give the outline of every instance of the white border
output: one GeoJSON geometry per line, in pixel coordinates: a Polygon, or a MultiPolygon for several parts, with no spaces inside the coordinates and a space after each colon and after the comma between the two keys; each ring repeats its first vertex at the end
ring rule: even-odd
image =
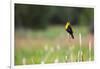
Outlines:
{"type": "Polygon", "coordinates": [[[11,21],[10,25],[11,25],[10,29],[11,33],[10,35],[11,37],[11,43],[10,41],[11,48],[10,46],[11,51],[11,53],[10,51],[11,55],[10,58],[11,56],[10,64],[11,66],[9,67],[14,68],[14,45],[15,47],[14,42],[14,3],[15,2],[11,1],[11,11],[10,12],[11,16],[9,17],[11,17],[11,21]]]}
{"type": "Polygon", "coordinates": [[[37,69],[53,69],[51,68],[56,69],[57,68],[58,69],[62,69],[63,68],[67,69],[72,68],[70,69],[75,68],[81,68],[81,67],[85,68],[90,67],[91,64],[93,69],[94,68],[95,68],[94,64],[95,66],[95,62],[86,62],[74,63],[70,63],[64,64],[66,63],[52,64],[47,64],[33,65],[26,65],[22,66],[24,65],[20,66],[21,65],[17,66],[14,66],[14,37],[13,39],[14,35],[14,3],[30,4],[34,4],[49,5],[64,6],[68,6],[83,7],[88,7],[92,8],[90,7],[95,8],[95,5],[94,4],[91,0],[87,1],[89,0],[80,1],[74,0],[76,1],[72,0],[67,1],[69,0],[12,0],[11,5],[11,68],[14,69],[34,69],[32,68],[37,69]]]}
{"type": "MultiPolygon", "coordinates": [[[[16,3],[20,3],[29,4],[35,4],[48,5],[52,5],[65,6],[70,6],[83,7],[95,7],[95,6],[92,0],[15,0],[12,2],[16,3]]],[[[95,1],[94,0],[94,2],[95,2],[95,1]]]]}

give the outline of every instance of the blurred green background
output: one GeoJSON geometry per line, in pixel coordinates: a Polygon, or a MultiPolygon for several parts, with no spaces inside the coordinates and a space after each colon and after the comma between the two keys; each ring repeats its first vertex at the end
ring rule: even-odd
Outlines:
{"type": "Polygon", "coordinates": [[[17,2],[14,6],[16,7],[14,9],[15,13],[15,56],[14,54],[15,61],[15,65],[30,64],[35,64],[46,63],[46,64],[50,63],[54,63],[56,62],[61,63],[72,62],[85,61],[89,61],[90,56],[91,57],[90,61],[94,60],[94,8],[80,7],[75,7],[57,6],[41,5],[21,4],[17,4],[17,2]],[[68,34],[65,30],[65,25],[68,20],[69,20],[71,24],[74,31],[74,35],[75,39],[73,39],[69,38],[68,34]],[[82,45],[81,50],[83,54],[82,55],[82,60],[79,60],[78,53],[80,49],[79,37],[79,33],[81,33],[82,37],[82,45]],[[91,51],[89,51],[89,41],[91,41],[91,51]]]}

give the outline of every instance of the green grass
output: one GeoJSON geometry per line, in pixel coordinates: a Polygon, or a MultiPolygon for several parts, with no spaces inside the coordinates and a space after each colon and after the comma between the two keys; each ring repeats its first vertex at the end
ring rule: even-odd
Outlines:
{"type": "MultiPolygon", "coordinates": [[[[43,61],[47,64],[50,63],[54,63],[55,59],[58,59],[59,61],[59,63],[72,62],[77,62],[78,60],[78,52],[80,48],[79,43],[79,41],[78,41],[74,44],[74,48],[70,51],[71,46],[72,48],[73,43],[68,42],[65,40],[69,40],[65,37],[68,37],[67,33],[64,28],[65,27],[59,26],[53,26],[55,27],[51,27],[46,30],[43,31],[39,30],[35,31],[37,30],[17,30],[15,33],[16,37],[15,35],[15,57],[14,55],[15,59],[15,65],[21,65],[23,64],[22,61],[24,57],[26,60],[26,64],[40,64],[42,60],[43,61]],[[46,52],[44,49],[45,44],[48,44],[48,49],[46,52]],[[60,50],[57,50],[56,47],[57,44],[60,44],[60,50]],[[71,53],[73,56],[73,61],[70,60],[71,53]],[[51,51],[51,48],[55,49],[53,50],[55,51],[51,51]],[[67,55],[68,59],[66,60],[65,56],[66,57],[67,55]],[[62,40],[62,39],[66,42],[61,42],[62,40]],[[22,43],[24,44],[21,44],[22,43]]],[[[86,38],[87,35],[88,37],[89,32],[88,27],[82,26],[81,27],[75,26],[77,27],[73,27],[75,37],[78,39],[79,39],[78,36],[79,33],[82,33],[82,37],[86,38]]],[[[89,59],[89,50],[87,42],[86,44],[82,44],[82,49],[81,47],[83,54],[83,61],[88,61],[89,59]]],[[[92,61],[94,60],[94,50],[92,46],[91,56],[92,58],[91,62],[92,61]]]]}
{"type": "MultiPolygon", "coordinates": [[[[20,36],[22,35],[23,36],[29,36],[34,37],[38,37],[38,36],[51,39],[51,38],[55,38],[62,34],[66,35],[67,32],[66,32],[64,27],[62,26],[55,26],[51,27],[45,30],[29,30],[31,29],[27,30],[17,30],[15,33],[20,36]]],[[[88,34],[89,30],[88,31],[88,27],[84,26],[74,26],[73,29],[74,32],[77,36],[79,33],[83,33],[81,34],[84,35],[84,36],[88,34]]]]}
{"type": "MultiPolygon", "coordinates": [[[[53,51],[55,52],[51,52],[49,49],[47,53],[44,49],[39,49],[41,48],[34,50],[29,50],[24,48],[23,50],[16,51],[15,56],[16,54],[15,59],[15,65],[23,64],[22,63],[22,59],[25,58],[26,58],[26,64],[40,64],[42,60],[43,62],[44,60],[45,59],[45,63],[54,63],[54,61],[56,58],[59,59],[59,62],[62,63],[70,60],[70,56],[73,52],[73,57],[74,59],[72,60],[76,62],[78,60],[77,55],[78,55],[79,47],[78,46],[74,48],[73,49],[71,54],[68,49],[69,48],[61,48],[59,51],[55,50],[53,51]],[[65,59],[65,56],[68,56],[68,60],[65,59]],[[32,63],[32,58],[34,61],[34,63],[32,63]],[[46,59],[45,58],[47,56],[48,56],[46,59]]],[[[89,60],[89,56],[88,47],[82,47],[83,57],[83,61],[88,61],[89,60]]],[[[93,48],[92,50],[91,54],[92,52],[91,58],[92,56],[92,60],[94,60],[94,59],[93,55],[94,57],[93,48]]]]}

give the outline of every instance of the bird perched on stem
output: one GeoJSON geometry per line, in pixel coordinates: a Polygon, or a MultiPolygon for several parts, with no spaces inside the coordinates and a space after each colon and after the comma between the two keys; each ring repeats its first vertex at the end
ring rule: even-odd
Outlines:
{"type": "Polygon", "coordinates": [[[65,30],[70,34],[73,39],[74,39],[73,30],[69,21],[68,21],[65,26],[65,30]]]}

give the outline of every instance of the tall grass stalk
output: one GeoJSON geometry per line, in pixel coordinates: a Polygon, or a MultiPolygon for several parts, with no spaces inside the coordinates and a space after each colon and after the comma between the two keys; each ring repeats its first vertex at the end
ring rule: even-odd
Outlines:
{"type": "Polygon", "coordinates": [[[34,60],[35,59],[31,58],[32,62],[32,64],[34,64],[34,60]]]}
{"type": "Polygon", "coordinates": [[[47,51],[48,51],[48,44],[47,44],[44,46],[44,50],[47,51]]]}
{"type": "Polygon", "coordinates": [[[27,58],[23,57],[22,62],[23,66],[24,65],[26,64],[26,59],[27,58]]]}
{"type": "Polygon", "coordinates": [[[78,53],[78,61],[83,61],[83,57],[82,46],[82,36],[80,32],[79,34],[79,43],[80,47],[78,53]]]}
{"type": "Polygon", "coordinates": [[[58,63],[59,61],[59,59],[57,57],[54,61],[54,63],[58,63]]]}
{"type": "Polygon", "coordinates": [[[45,62],[43,61],[41,61],[41,64],[45,64],[45,62]]]}
{"type": "Polygon", "coordinates": [[[82,37],[81,33],[79,33],[79,38],[80,48],[81,50],[82,42],[82,37]]]}
{"type": "Polygon", "coordinates": [[[91,41],[89,39],[89,61],[91,61],[91,41]]]}
{"type": "Polygon", "coordinates": [[[60,45],[58,43],[56,47],[58,51],[59,49],[60,51],[60,45]]]}
{"type": "Polygon", "coordinates": [[[83,53],[80,49],[78,52],[78,62],[83,61],[83,53]]]}

